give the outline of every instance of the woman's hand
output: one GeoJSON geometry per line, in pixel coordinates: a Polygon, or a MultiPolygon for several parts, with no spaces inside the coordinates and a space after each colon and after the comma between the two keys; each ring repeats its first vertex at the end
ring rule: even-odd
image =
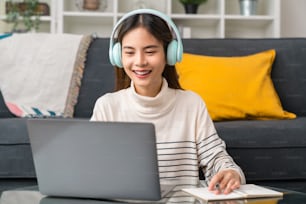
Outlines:
{"type": "Polygon", "coordinates": [[[208,189],[216,194],[222,194],[220,193],[227,194],[228,194],[234,190],[239,188],[241,184],[241,181],[240,176],[238,172],[232,169],[226,169],[228,170],[223,170],[217,173],[211,180],[209,184],[208,189]]]}

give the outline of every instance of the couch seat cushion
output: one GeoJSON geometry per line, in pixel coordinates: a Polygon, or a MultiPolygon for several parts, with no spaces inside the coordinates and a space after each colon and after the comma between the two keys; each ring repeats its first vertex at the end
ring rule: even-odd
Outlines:
{"type": "Polygon", "coordinates": [[[250,182],[266,180],[274,180],[281,181],[295,179],[306,179],[306,139],[305,135],[306,131],[306,117],[300,117],[293,120],[250,121],[215,122],[216,128],[220,136],[227,143],[227,150],[234,160],[243,170],[246,176],[247,182],[250,182]]]}
{"type": "Polygon", "coordinates": [[[26,124],[26,119],[18,118],[11,118],[7,119],[0,119],[0,165],[0,178],[35,178],[36,174],[35,173],[32,154],[27,131],[26,124]]]}
{"type": "Polygon", "coordinates": [[[1,128],[0,135],[0,145],[9,144],[20,144],[29,143],[29,140],[27,132],[26,121],[28,119],[22,118],[11,118],[3,119],[4,118],[0,119],[0,130],[1,128]]]}
{"type": "Polygon", "coordinates": [[[215,122],[216,128],[220,137],[225,140],[228,147],[233,148],[258,148],[269,147],[273,148],[290,147],[306,147],[306,117],[301,117],[291,120],[281,120],[255,121],[251,120],[237,121],[215,122]]]}

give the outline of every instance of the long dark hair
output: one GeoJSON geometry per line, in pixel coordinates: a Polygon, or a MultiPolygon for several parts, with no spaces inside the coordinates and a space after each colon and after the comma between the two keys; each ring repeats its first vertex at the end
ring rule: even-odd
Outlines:
{"type": "MultiPolygon", "coordinates": [[[[166,58],[167,48],[168,44],[173,40],[173,36],[171,31],[168,25],[164,20],[159,17],[152,14],[136,14],[124,20],[119,28],[118,33],[117,42],[120,42],[122,45],[122,40],[126,33],[133,29],[141,26],[148,30],[152,35],[162,43],[164,47],[165,56],[166,58]]],[[[176,71],[175,66],[173,66],[166,64],[162,76],[167,80],[169,88],[178,89],[182,89],[179,83],[178,79],[178,75],[176,71]]],[[[116,91],[130,87],[131,80],[122,68],[115,67],[116,82],[115,91],[116,91]]]]}

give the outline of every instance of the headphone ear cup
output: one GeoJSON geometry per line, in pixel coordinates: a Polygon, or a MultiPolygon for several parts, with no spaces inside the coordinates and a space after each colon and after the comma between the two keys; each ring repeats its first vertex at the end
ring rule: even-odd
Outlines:
{"type": "Polygon", "coordinates": [[[178,46],[177,50],[176,54],[177,52],[177,58],[176,56],[177,61],[175,62],[181,62],[182,61],[183,53],[183,47],[182,42],[181,44],[179,40],[178,42],[178,46]]]}
{"type": "Polygon", "coordinates": [[[124,67],[123,66],[122,64],[121,49],[121,44],[118,42],[114,44],[112,51],[112,60],[114,65],[120,68],[124,67]]]}
{"type": "Polygon", "coordinates": [[[178,46],[178,42],[176,40],[172,40],[168,45],[167,50],[167,64],[170,65],[174,65],[177,61],[177,56],[178,46]]]}

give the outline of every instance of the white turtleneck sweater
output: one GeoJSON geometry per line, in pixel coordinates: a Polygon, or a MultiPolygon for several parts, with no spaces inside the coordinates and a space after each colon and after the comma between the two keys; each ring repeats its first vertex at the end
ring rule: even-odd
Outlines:
{"type": "Polygon", "coordinates": [[[149,122],[155,125],[160,176],[161,181],[169,179],[198,179],[198,175],[199,165],[202,169],[208,182],[218,171],[225,169],[235,169],[240,174],[242,183],[245,183],[245,178],[243,173],[228,154],[225,148],[225,143],[220,139],[210,118],[204,102],[198,95],[190,91],[186,91],[169,88],[167,81],[163,78],[163,84],[160,93],[154,97],[146,97],[137,94],[131,82],[131,87],[114,93],[108,93],[99,98],[96,102],[91,120],[94,121],[115,121],[138,122],[149,122]]]}

